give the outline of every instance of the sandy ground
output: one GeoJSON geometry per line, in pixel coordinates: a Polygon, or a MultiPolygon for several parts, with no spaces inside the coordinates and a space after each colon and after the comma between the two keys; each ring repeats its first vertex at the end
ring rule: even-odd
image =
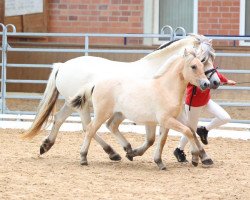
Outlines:
{"type": "MultiPolygon", "coordinates": [[[[125,158],[125,154],[123,150],[111,134],[102,134],[102,137],[115,148],[118,153],[124,158],[118,162],[110,161],[108,157],[97,143],[94,140],[91,145],[88,157],[89,165],[84,167],[79,164],[79,152],[82,139],[82,134],[79,132],[74,133],[70,132],[60,132],[57,142],[52,149],[39,159],[38,155],[39,147],[43,138],[48,133],[43,133],[37,137],[30,141],[23,141],[18,137],[22,130],[0,129],[0,200],[23,199],[61,199],[92,199],[117,199],[121,200],[134,199],[203,199],[228,199],[240,199],[244,200],[249,199],[250,195],[250,141],[226,139],[220,138],[210,138],[209,143],[205,148],[214,161],[214,166],[210,168],[204,168],[200,165],[194,168],[190,163],[186,164],[177,163],[172,153],[178,142],[179,137],[169,137],[163,153],[163,159],[167,166],[167,171],[159,171],[153,160],[154,147],[149,149],[143,157],[138,157],[132,162],[125,158]]],[[[139,146],[144,141],[144,136],[137,134],[125,134],[125,136],[131,143],[133,147],[139,146]]],[[[190,155],[187,151],[187,157],[190,161],[190,155]]]]}

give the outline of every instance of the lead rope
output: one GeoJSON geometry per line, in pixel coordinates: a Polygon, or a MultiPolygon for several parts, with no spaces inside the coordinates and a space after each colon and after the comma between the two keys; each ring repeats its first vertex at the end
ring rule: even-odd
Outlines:
{"type": "Polygon", "coordinates": [[[195,86],[193,86],[192,93],[189,104],[189,112],[191,110],[191,106],[193,98],[193,97],[196,93],[196,91],[197,87],[195,86]]]}

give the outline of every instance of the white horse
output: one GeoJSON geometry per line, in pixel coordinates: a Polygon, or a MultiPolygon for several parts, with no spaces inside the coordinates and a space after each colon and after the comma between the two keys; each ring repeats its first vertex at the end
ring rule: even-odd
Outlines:
{"type": "MultiPolygon", "coordinates": [[[[74,110],[68,105],[67,100],[71,97],[85,84],[94,83],[104,77],[117,77],[146,78],[151,78],[159,68],[173,55],[184,50],[184,48],[191,47],[195,47],[199,53],[199,58],[205,65],[205,70],[213,70],[214,51],[210,40],[201,35],[190,35],[178,41],[168,43],[167,45],[163,45],[157,50],[137,61],[128,63],[124,62],[119,62],[108,60],[103,58],[88,56],[84,56],[72,59],[64,63],[57,63],[53,65],[53,70],[49,78],[47,86],[42,99],[39,105],[36,117],[30,128],[23,136],[25,138],[32,138],[38,134],[45,123],[48,119],[54,107],[59,94],[59,93],[66,99],[65,103],[58,113],[55,115],[51,132],[44,140],[40,148],[40,154],[47,152],[54,144],[60,127],[66,119],[74,110]]],[[[103,139],[96,134],[94,138],[103,148],[111,160],[119,160],[121,159],[120,155],[115,152],[111,146],[106,143],[103,139]]],[[[84,106],[85,109],[80,112],[78,112],[82,121],[84,130],[86,126],[91,120],[89,106],[84,106]]],[[[119,114],[115,114],[108,122],[108,127],[111,129],[117,128],[114,125],[123,120],[119,114]]],[[[219,87],[220,81],[216,73],[210,78],[210,86],[213,88],[219,87]]],[[[155,126],[147,126],[145,131],[150,132],[154,135],[155,131],[155,126]]],[[[146,143],[152,139],[148,137],[145,142],[146,143]]],[[[212,71],[208,73],[208,75],[212,73],[212,71]]]]}
{"type": "MultiPolygon", "coordinates": [[[[210,83],[204,72],[204,66],[198,58],[193,50],[189,51],[185,50],[183,55],[174,55],[162,65],[153,78],[145,79],[117,78],[109,78],[88,86],[84,85],[82,89],[73,97],[70,103],[73,107],[77,108],[81,111],[90,97],[93,104],[94,114],[94,119],[87,125],[86,133],[81,151],[81,165],[87,165],[87,155],[90,143],[92,138],[103,123],[115,113],[119,113],[126,118],[138,123],[155,126],[158,124],[168,130],[171,129],[181,132],[189,139],[191,145],[192,163],[197,167],[199,156],[203,157],[204,151],[196,137],[196,133],[176,119],[182,110],[183,98],[188,82],[204,90],[208,88],[210,83]]],[[[158,145],[154,160],[160,169],[167,169],[162,162],[161,155],[165,142],[158,145]]]]}

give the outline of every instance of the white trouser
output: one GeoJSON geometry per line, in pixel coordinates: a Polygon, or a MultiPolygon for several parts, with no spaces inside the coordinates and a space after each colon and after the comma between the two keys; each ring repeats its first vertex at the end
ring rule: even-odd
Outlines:
{"type": "MultiPolygon", "coordinates": [[[[231,119],[228,113],[219,105],[212,100],[210,99],[208,103],[204,106],[198,107],[191,107],[189,111],[189,105],[186,105],[185,103],[185,109],[183,109],[183,111],[186,115],[186,119],[183,119],[183,113],[180,121],[181,121],[186,125],[196,131],[198,122],[201,112],[207,111],[208,112],[214,116],[216,118],[213,118],[211,122],[206,126],[206,129],[209,131],[222,125],[228,123],[231,119]]],[[[181,148],[179,149],[184,150],[185,147],[188,142],[188,139],[183,135],[180,140],[180,142],[178,148],[181,148]]]]}

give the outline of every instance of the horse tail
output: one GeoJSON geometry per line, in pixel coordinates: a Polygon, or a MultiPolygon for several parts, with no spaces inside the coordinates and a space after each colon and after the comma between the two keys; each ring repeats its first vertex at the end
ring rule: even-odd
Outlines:
{"type": "Polygon", "coordinates": [[[38,135],[44,123],[46,124],[51,113],[52,112],[59,95],[59,92],[56,87],[56,77],[61,63],[54,63],[53,65],[53,69],[48,80],[48,82],[42,99],[39,104],[37,114],[31,126],[21,137],[25,139],[31,139],[37,135],[38,135]]]}
{"type": "Polygon", "coordinates": [[[70,105],[75,108],[82,108],[91,97],[93,93],[94,89],[95,86],[93,85],[88,85],[79,90],[77,94],[70,100],[70,105]]]}

